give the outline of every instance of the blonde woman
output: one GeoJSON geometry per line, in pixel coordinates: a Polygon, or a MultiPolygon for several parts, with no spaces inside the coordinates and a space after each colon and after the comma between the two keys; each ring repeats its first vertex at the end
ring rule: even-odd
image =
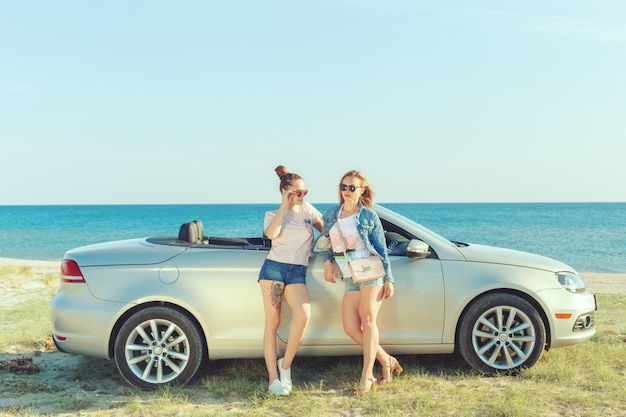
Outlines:
{"type": "Polygon", "coordinates": [[[324,277],[327,282],[336,283],[337,278],[331,262],[334,260],[339,266],[343,275],[345,290],[342,305],[342,319],[344,330],[351,338],[363,348],[363,366],[359,383],[353,395],[362,394],[376,388],[376,384],[390,382],[394,373],[399,374],[402,370],[397,359],[389,355],[379,344],[379,333],[377,323],[377,316],[383,300],[392,297],[394,293],[393,279],[382,224],[376,212],[371,208],[374,193],[367,179],[363,173],[354,170],[346,173],[339,182],[339,205],[328,209],[323,216],[324,234],[329,236],[333,248],[325,253],[324,277]],[[384,278],[357,284],[352,281],[347,261],[351,259],[365,258],[371,254],[377,254],[382,258],[386,273],[384,278]],[[377,358],[383,369],[382,381],[377,381],[373,374],[373,367],[377,358]],[[341,227],[338,231],[337,224],[341,227]]]}

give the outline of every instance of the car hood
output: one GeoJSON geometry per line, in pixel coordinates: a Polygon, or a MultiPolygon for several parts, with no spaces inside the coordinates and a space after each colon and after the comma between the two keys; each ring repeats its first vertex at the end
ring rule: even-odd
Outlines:
{"type": "Polygon", "coordinates": [[[467,261],[509,265],[513,265],[556,272],[567,271],[576,272],[573,268],[566,264],[551,258],[526,252],[515,250],[477,244],[469,244],[468,246],[462,247],[458,247],[459,252],[464,256],[467,261]]]}
{"type": "Polygon", "coordinates": [[[186,247],[158,245],[147,242],[145,238],[116,241],[101,243],[75,248],[70,250],[65,253],[65,258],[75,260],[81,267],[86,266],[117,265],[137,265],[154,264],[164,262],[179,254],[187,249],[186,247]]]}

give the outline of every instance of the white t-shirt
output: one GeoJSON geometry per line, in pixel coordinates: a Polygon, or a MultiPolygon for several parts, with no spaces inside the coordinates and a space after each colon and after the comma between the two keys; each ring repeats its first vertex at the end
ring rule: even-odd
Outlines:
{"type": "Polygon", "coordinates": [[[350,250],[347,254],[347,259],[343,256],[335,256],[335,261],[340,268],[344,277],[351,277],[351,272],[347,264],[347,260],[365,258],[371,254],[359,236],[356,225],[356,213],[345,218],[339,218],[338,221],[341,231],[340,235],[336,222],[329,231],[329,236],[334,253],[343,253],[345,244],[345,250],[350,250]]]}
{"type": "MultiPolygon", "coordinates": [[[[276,238],[272,240],[272,246],[267,259],[273,260],[278,262],[308,266],[310,253],[313,241],[313,224],[320,222],[322,217],[321,213],[309,203],[303,200],[302,204],[296,205],[288,211],[284,215],[280,233],[276,238]]],[[[264,230],[269,226],[276,215],[277,210],[266,212],[264,222],[264,230]]]]}

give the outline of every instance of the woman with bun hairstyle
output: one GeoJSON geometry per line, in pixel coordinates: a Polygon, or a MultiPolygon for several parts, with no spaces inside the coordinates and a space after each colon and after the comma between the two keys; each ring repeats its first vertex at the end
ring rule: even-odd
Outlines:
{"type": "Polygon", "coordinates": [[[281,205],[277,210],[266,212],[264,222],[264,233],[272,242],[270,251],[260,271],[258,280],[262,295],[265,314],[265,327],[263,341],[264,356],[269,376],[268,392],[280,395],[288,395],[292,388],[291,373],[291,365],[303,338],[310,319],[310,302],[305,279],[314,234],[313,227],[321,232],[323,228],[320,212],[303,199],[308,191],[302,178],[294,173],[289,173],[282,164],[275,169],[280,181],[279,189],[282,195],[281,205]],[[277,361],[277,350],[276,335],[279,327],[283,296],[293,311],[293,321],[289,330],[289,335],[284,357],[277,361]]]}
{"type": "Polygon", "coordinates": [[[393,280],[382,224],[377,214],[372,208],[374,192],[365,175],[358,171],[353,170],[346,173],[339,182],[339,205],[328,209],[323,216],[324,229],[323,234],[329,237],[332,247],[324,253],[324,280],[335,284],[338,277],[331,262],[336,262],[340,268],[345,287],[345,291],[342,303],[342,319],[344,330],[351,338],[363,348],[363,366],[360,381],[352,395],[362,394],[376,388],[377,384],[383,384],[391,381],[394,373],[399,374],[402,370],[397,359],[389,355],[379,344],[379,331],[377,325],[377,316],[383,300],[393,297],[394,291],[393,280]],[[348,260],[368,257],[371,254],[378,254],[382,259],[386,274],[383,278],[357,284],[352,281],[350,269],[347,264],[348,260]],[[373,369],[376,358],[380,362],[382,369],[382,381],[377,381],[373,375],[373,369]]]}

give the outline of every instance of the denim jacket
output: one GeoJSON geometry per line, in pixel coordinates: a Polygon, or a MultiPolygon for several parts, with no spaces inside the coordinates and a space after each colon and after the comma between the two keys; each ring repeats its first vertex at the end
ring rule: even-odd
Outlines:
{"type": "MultiPolygon", "coordinates": [[[[393,276],[391,271],[384,233],[381,222],[376,212],[372,209],[361,205],[360,209],[356,216],[357,230],[361,239],[369,251],[374,254],[378,254],[382,259],[386,274],[384,281],[394,282],[393,276]]],[[[336,222],[341,205],[327,209],[323,215],[324,231],[320,236],[324,235],[328,236],[329,231],[336,222]]],[[[327,251],[319,252],[314,251],[315,245],[313,246],[311,254],[314,256],[324,254],[324,261],[333,259],[332,249],[327,251]]]]}

